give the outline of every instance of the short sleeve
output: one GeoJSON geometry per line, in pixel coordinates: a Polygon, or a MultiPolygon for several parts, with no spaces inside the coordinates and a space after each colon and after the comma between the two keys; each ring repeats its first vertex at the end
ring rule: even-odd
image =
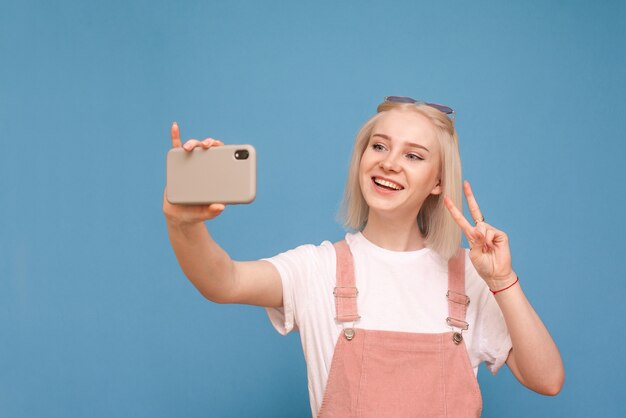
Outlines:
{"type": "Polygon", "coordinates": [[[474,338],[477,338],[481,360],[485,362],[486,366],[491,373],[495,375],[505,362],[512,347],[510,336],[502,313],[493,295],[487,289],[482,298],[482,304],[478,318],[477,325],[477,333],[474,338]]]}
{"type": "Polygon", "coordinates": [[[294,308],[294,295],[291,274],[283,267],[282,263],[277,260],[278,256],[264,260],[271,262],[277,269],[280,275],[282,284],[283,300],[283,307],[277,308],[266,308],[267,313],[270,320],[275,329],[282,335],[285,335],[298,327],[295,325],[294,308]]]}
{"type": "Polygon", "coordinates": [[[303,245],[265,260],[270,262],[275,266],[279,273],[281,278],[283,293],[283,307],[279,308],[266,308],[268,316],[273,326],[281,335],[285,335],[293,330],[298,330],[298,322],[299,314],[305,307],[301,306],[304,302],[302,297],[298,298],[298,295],[306,294],[306,287],[309,282],[309,278],[316,262],[316,257],[319,247],[311,245],[303,245]]]}
{"type": "Polygon", "coordinates": [[[477,370],[480,363],[484,362],[488,370],[495,375],[506,361],[512,346],[507,326],[500,308],[485,282],[476,271],[469,258],[469,251],[466,251],[466,288],[471,288],[472,303],[476,303],[477,310],[474,319],[475,323],[473,327],[474,331],[471,352],[472,365],[477,370]]]}

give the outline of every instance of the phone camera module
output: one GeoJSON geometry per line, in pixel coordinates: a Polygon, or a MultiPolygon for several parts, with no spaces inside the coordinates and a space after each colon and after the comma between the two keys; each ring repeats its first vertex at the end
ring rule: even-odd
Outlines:
{"type": "Polygon", "coordinates": [[[235,155],[235,159],[240,160],[244,160],[248,159],[249,155],[249,151],[244,149],[242,150],[237,150],[234,155],[235,155]]]}

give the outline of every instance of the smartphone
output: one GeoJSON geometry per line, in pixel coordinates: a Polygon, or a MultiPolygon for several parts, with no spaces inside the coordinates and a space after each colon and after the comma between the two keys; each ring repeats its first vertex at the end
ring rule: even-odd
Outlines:
{"type": "Polygon", "coordinates": [[[195,148],[191,151],[187,151],[182,148],[174,148],[167,152],[166,183],[166,197],[169,202],[175,204],[208,204],[212,203],[241,204],[252,202],[256,196],[256,152],[253,146],[247,145],[228,145],[213,147],[207,149],[195,148]]]}

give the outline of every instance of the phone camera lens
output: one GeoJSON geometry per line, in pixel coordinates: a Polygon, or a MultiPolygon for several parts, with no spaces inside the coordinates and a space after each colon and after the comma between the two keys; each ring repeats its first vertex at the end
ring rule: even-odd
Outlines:
{"type": "Polygon", "coordinates": [[[248,159],[249,155],[249,151],[244,149],[245,150],[237,150],[234,155],[235,155],[235,159],[240,160],[244,160],[248,159]]]}

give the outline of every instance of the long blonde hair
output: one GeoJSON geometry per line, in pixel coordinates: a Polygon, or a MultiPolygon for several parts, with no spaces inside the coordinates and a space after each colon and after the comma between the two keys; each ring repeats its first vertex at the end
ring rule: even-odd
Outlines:
{"type": "Polygon", "coordinates": [[[361,231],[366,225],[369,208],[363,196],[359,182],[359,168],[361,159],[369,142],[374,125],[383,113],[392,109],[414,111],[424,116],[433,124],[440,147],[440,182],[442,193],[438,195],[431,195],[426,198],[418,214],[416,221],[421,232],[425,239],[426,246],[433,250],[446,260],[452,257],[460,246],[461,236],[461,231],[444,206],[443,196],[448,195],[457,208],[462,208],[461,175],[461,164],[458,146],[458,138],[453,121],[444,113],[430,106],[422,104],[383,102],[377,108],[378,113],[372,117],[361,127],[356,136],[345,190],[340,212],[340,217],[345,227],[354,230],[361,231]]]}

